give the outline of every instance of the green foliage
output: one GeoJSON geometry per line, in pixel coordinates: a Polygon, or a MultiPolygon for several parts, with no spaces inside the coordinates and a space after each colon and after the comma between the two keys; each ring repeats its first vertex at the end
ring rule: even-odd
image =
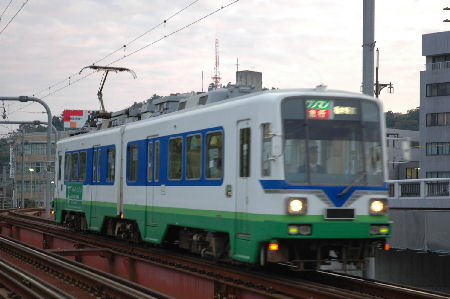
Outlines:
{"type": "Polygon", "coordinates": [[[399,113],[395,113],[391,111],[385,112],[386,123],[386,127],[388,128],[406,130],[412,130],[419,131],[419,107],[414,109],[408,110],[406,114],[399,113]]]}

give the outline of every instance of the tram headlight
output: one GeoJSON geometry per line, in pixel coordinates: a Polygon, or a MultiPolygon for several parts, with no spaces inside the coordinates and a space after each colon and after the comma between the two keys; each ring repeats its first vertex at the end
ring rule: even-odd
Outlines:
{"type": "Polygon", "coordinates": [[[386,198],[375,198],[370,200],[369,207],[370,214],[375,215],[384,215],[386,214],[388,209],[387,200],[386,198]]]}
{"type": "Polygon", "coordinates": [[[307,199],[305,198],[289,197],[287,203],[287,210],[288,214],[295,215],[306,214],[307,210],[307,199]]]}

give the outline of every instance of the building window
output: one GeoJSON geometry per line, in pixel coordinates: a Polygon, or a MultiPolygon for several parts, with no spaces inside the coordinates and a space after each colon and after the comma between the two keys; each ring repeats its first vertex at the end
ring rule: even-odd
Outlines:
{"type": "Polygon", "coordinates": [[[426,115],[426,126],[450,126],[450,112],[444,112],[440,113],[430,113],[426,115]]]}
{"type": "Polygon", "coordinates": [[[183,141],[182,137],[178,137],[176,138],[171,138],[169,141],[169,151],[168,176],[170,180],[180,180],[182,176],[182,153],[183,141]]]}
{"type": "Polygon", "coordinates": [[[450,155],[450,142],[433,142],[431,143],[426,143],[426,154],[427,156],[442,155],[450,155]]]}
{"type": "Polygon", "coordinates": [[[107,149],[107,182],[114,182],[115,176],[115,148],[111,148],[107,149]]]}
{"type": "Polygon", "coordinates": [[[433,171],[431,172],[426,172],[426,178],[450,178],[450,171],[433,171]]]}
{"type": "Polygon", "coordinates": [[[205,177],[209,179],[218,179],[222,178],[223,156],[223,139],[222,132],[213,132],[215,133],[210,133],[206,135],[206,146],[205,177]]]}
{"type": "Polygon", "coordinates": [[[385,135],[387,136],[387,147],[390,147],[395,148],[399,138],[399,134],[389,133],[385,135]]]}
{"type": "Polygon", "coordinates": [[[186,140],[186,179],[200,179],[201,175],[202,149],[202,140],[200,134],[195,134],[197,135],[188,136],[186,140]]]}
{"type": "Polygon", "coordinates": [[[427,84],[426,87],[426,97],[445,96],[446,96],[450,95],[450,82],[445,82],[443,83],[439,83],[427,84]]]}
{"type": "Polygon", "coordinates": [[[406,168],[406,179],[418,179],[419,177],[419,172],[420,168],[406,168]]]}
{"type": "Polygon", "coordinates": [[[128,180],[134,182],[137,180],[138,172],[138,146],[136,145],[132,145],[128,147],[128,164],[129,162],[128,169],[128,180]]]}

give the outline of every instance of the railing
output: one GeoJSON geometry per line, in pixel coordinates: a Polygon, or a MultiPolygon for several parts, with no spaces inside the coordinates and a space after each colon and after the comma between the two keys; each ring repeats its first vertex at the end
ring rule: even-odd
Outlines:
{"type": "Polygon", "coordinates": [[[420,198],[424,199],[429,198],[442,198],[447,197],[450,199],[449,189],[450,191],[450,178],[433,178],[429,179],[420,179],[398,180],[391,180],[387,181],[389,189],[389,196],[391,199],[414,198],[420,198]]]}
{"type": "Polygon", "coordinates": [[[449,69],[450,67],[450,61],[445,61],[445,62],[427,63],[426,66],[426,71],[434,70],[449,69]]]}

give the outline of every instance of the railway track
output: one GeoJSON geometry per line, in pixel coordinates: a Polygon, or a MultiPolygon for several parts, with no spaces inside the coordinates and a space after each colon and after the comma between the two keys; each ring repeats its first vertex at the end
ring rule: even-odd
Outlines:
{"type": "Polygon", "coordinates": [[[3,297],[12,298],[19,296],[25,298],[76,298],[60,289],[56,288],[51,284],[44,280],[7,261],[0,261],[0,280],[1,284],[6,291],[4,292],[3,297]]]}
{"type": "Polygon", "coordinates": [[[84,266],[75,264],[62,257],[43,250],[37,249],[7,237],[0,236],[0,252],[3,262],[0,263],[0,280],[4,286],[13,292],[24,298],[64,298],[87,297],[92,296],[104,298],[169,298],[169,297],[158,293],[117,277],[101,274],[84,266]]]}
{"type": "MultiPolygon", "coordinates": [[[[159,267],[201,279],[213,281],[215,286],[214,294],[216,298],[237,298],[239,294],[246,292],[257,294],[264,297],[287,298],[429,298],[435,299],[444,298],[449,298],[448,295],[374,281],[352,276],[326,272],[310,272],[306,274],[294,274],[287,276],[282,273],[278,274],[251,271],[240,269],[231,265],[224,265],[211,263],[199,258],[185,256],[172,251],[168,257],[167,251],[156,248],[150,248],[117,241],[91,234],[75,234],[67,229],[51,221],[30,215],[11,212],[0,214],[0,219],[7,223],[25,228],[42,232],[48,238],[62,238],[73,241],[76,247],[94,250],[101,250],[103,255],[114,256],[120,255],[136,264],[142,263],[159,267]]],[[[77,253],[70,251],[59,251],[59,254],[68,255],[77,253]]],[[[137,281],[140,279],[130,275],[131,280],[137,281]]]]}

